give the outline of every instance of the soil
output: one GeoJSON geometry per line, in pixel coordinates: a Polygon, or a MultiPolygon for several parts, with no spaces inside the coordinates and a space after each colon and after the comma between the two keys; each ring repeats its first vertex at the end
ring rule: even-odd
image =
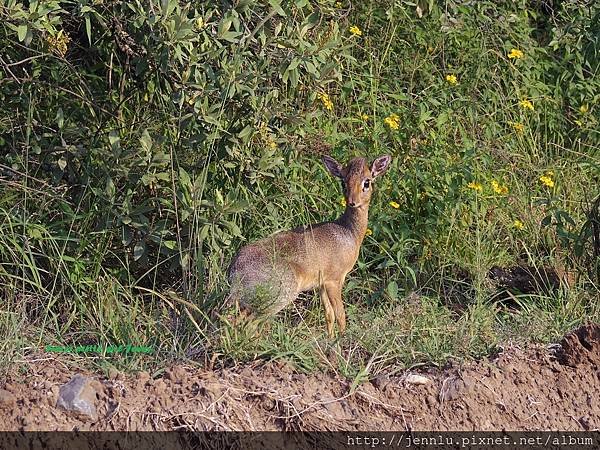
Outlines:
{"type": "Polygon", "coordinates": [[[574,430],[599,430],[600,423],[600,325],[589,324],[570,333],[559,343],[549,347],[507,348],[494,358],[439,370],[406,373],[395,376],[382,375],[352,389],[352,382],[331,373],[302,374],[283,364],[258,363],[232,368],[208,370],[179,365],[170,367],[157,379],[144,372],[130,375],[114,372],[107,378],[81,370],[73,370],[49,353],[28,359],[26,373],[10,374],[5,381],[0,381],[0,427],[6,430],[171,430],[183,429],[206,430],[346,430],[350,431],[401,430],[574,430]],[[97,421],[73,415],[55,407],[59,388],[77,373],[95,378],[97,421]]]}

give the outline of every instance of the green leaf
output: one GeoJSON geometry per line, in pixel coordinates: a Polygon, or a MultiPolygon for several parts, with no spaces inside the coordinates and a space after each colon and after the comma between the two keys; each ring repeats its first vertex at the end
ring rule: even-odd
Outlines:
{"type": "Polygon", "coordinates": [[[168,15],[169,9],[169,5],[170,1],[168,0],[161,0],[161,12],[164,20],[168,15]]]}
{"type": "Polygon", "coordinates": [[[217,35],[218,38],[222,38],[224,34],[228,32],[232,24],[233,19],[230,17],[225,17],[220,23],[218,28],[217,35]]]}
{"type": "Polygon", "coordinates": [[[220,205],[221,205],[224,203],[224,199],[220,189],[216,188],[214,192],[215,194],[216,203],[220,205]]]}
{"type": "Polygon", "coordinates": [[[241,139],[243,139],[250,135],[252,133],[253,129],[254,128],[250,125],[247,125],[243,130],[238,133],[238,137],[241,139]]]}
{"type": "Polygon", "coordinates": [[[280,15],[284,17],[286,17],[286,13],[285,12],[282,8],[279,1],[277,0],[269,0],[269,3],[274,10],[280,15]]]}
{"type": "Polygon", "coordinates": [[[133,238],[133,234],[129,227],[123,225],[122,230],[122,242],[123,246],[128,246],[131,242],[133,238]]]}
{"type": "Polygon", "coordinates": [[[25,40],[27,33],[28,29],[27,25],[19,25],[17,28],[17,32],[19,41],[22,42],[25,40]]]}
{"type": "Polygon", "coordinates": [[[111,200],[115,197],[116,189],[115,185],[111,177],[108,177],[106,181],[105,191],[107,195],[111,200]]]}
{"type": "Polygon", "coordinates": [[[180,167],[179,170],[179,180],[181,185],[189,187],[192,187],[191,179],[188,173],[184,169],[180,167]]]}
{"type": "Polygon", "coordinates": [[[137,243],[136,244],[134,248],[134,260],[136,261],[140,259],[144,254],[146,250],[146,244],[142,241],[137,243]]]}
{"type": "Polygon", "coordinates": [[[549,226],[551,224],[552,220],[552,216],[548,215],[550,216],[546,216],[541,222],[541,225],[544,227],[549,226]]]}
{"type": "Polygon", "coordinates": [[[118,131],[114,130],[110,130],[108,138],[110,144],[113,149],[118,148],[120,143],[120,139],[118,131]]]}
{"type": "Polygon", "coordinates": [[[149,152],[150,151],[152,147],[153,141],[149,134],[147,130],[144,130],[142,135],[140,139],[140,144],[143,150],[147,152],[149,152]]]}
{"type": "Polygon", "coordinates": [[[304,66],[308,72],[312,75],[317,78],[319,77],[319,74],[317,69],[315,65],[310,61],[306,61],[304,64],[304,66]]]}
{"type": "Polygon", "coordinates": [[[57,111],[56,117],[55,119],[57,123],[59,129],[62,129],[64,124],[64,113],[62,109],[63,108],[58,107],[60,108],[57,111]]]}
{"type": "Polygon", "coordinates": [[[239,32],[235,32],[231,31],[233,32],[226,32],[221,34],[220,37],[222,39],[232,43],[236,43],[239,41],[239,37],[244,33],[239,32]]]}
{"type": "Polygon", "coordinates": [[[91,23],[89,15],[86,15],[85,19],[86,33],[90,46],[92,45],[91,34],[91,23]]]}
{"type": "Polygon", "coordinates": [[[239,200],[231,203],[226,206],[223,210],[223,212],[228,214],[239,213],[246,210],[249,206],[249,202],[245,200],[239,200]]]}
{"type": "Polygon", "coordinates": [[[397,299],[398,293],[398,286],[396,281],[392,281],[388,284],[387,288],[387,292],[391,299],[393,300],[397,299]]]}
{"type": "Polygon", "coordinates": [[[208,235],[210,230],[211,225],[207,224],[205,225],[204,225],[200,232],[198,237],[199,241],[204,241],[208,235]]]}
{"type": "Polygon", "coordinates": [[[236,237],[242,237],[242,234],[240,229],[237,225],[236,223],[229,221],[225,221],[221,222],[226,226],[229,231],[236,237]]]}
{"type": "Polygon", "coordinates": [[[163,240],[163,245],[167,248],[171,250],[175,249],[177,246],[177,242],[172,240],[165,240],[164,242],[163,240]]]}
{"type": "Polygon", "coordinates": [[[29,228],[28,231],[28,236],[33,239],[41,240],[43,237],[39,229],[37,228],[29,228]]]}
{"type": "Polygon", "coordinates": [[[411,280],[413,282],[414,286],[417,286],[417,277],[415,272],[412,267],[407,266],[406,269],[409,274],[410,274],[411,280]]]}
{"type": "Polygon", "coordinates": [[[291,71],[297,68],[301,61],[299,58],[294,58],[287,68],[288,71],[291,71]]]}

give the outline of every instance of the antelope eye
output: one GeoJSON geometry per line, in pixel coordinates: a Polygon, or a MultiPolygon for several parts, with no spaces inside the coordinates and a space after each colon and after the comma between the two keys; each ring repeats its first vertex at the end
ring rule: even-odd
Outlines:
{"type": "Polygon", "coordinates": [[[364,180],[363,185],[363,189],[365,190],[369,189],[370,185],[370,180],[368,179],[366,180],[364,180]]]}

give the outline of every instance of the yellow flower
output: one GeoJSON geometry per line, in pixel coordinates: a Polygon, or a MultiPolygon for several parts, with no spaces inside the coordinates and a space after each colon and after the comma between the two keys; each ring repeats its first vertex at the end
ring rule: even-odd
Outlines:
{"type": "Polygon", "coordinates": [[[350,33],[354,34],[352,35],[361,36],[362,34],[362,32],[358,26],[354,25],[349,28],[350,33]]]}
{"type": "Polygon", "coordinates": [[[397,130],[399,127],[399,116],[393,113],[384,119],[384,123],[390,127],[392,129],[397,130]]]}
{"type": "Polygon", "coordinates": [[[513,227],[519,230],[522,230],[524,227],[524,225],[522,221],[518,219],[515,219],[513,223],[513,227]]]}
{"type": "Polygon", "coordinates": [[[373,234],[372,230],[368,228],[367,229],[365,233],[365,236],[369,236],[373,234]]]}
{"type": "Polygon", "coordinates": [[[361,118],[363,121],[367,121],[369,118],[370,117],[366,114],[362,114],[361,117],[361,118]]]}
{"type": "Polygon", "coordinates": [[[512,48],[508,55],[508,58],[513,59],[519,59],[523,58],[524,55],[522,51],[518,49],[516,49],[512,48]]]}
{"type": "Polygon", "coordinates": [[[346,200],[347,199],[343,198],[340,200],[340,204],[344,207],[346,207],[346,200]]]}
{"type": "Polygon", "coordinates": [[[51,51],[57,54],[61,57],[64,57],[67,51],[69,42],[72,40],[67,34],[60,30],[56,36],[51,36],[51,35],[46,38],[46,41],[50,50],[51,51]]]}
{"type": "Polygon", "coordinates": [[[481,184],[476,182],[470,182],[467,186],[467,187],[476,191],[482,192],[483,188],[481,184]]]}
{"type": "Polygon", "coordinates": [[[587,104],[582,104],[579,109],[580,113],[585,114],[589,111],[589,105],[587,104]]]}
{"type": "Polygon", "coordinates": [[[544,175],[540,176],[539,180],[546,186],[550,188],[554,187],[555,184],[553,179],[552,179],[550,174],[546,174],[548,175],[544,175]]]}
{"type": "Polygon", "coordinates": [[[324,106],[327,110],[332,110],[333,108],[333,103],[327,93],[320,93],[319,92],[318,97],[322,102],[324,106]]]}
{"type": "Polygon", "coordinates": [[[451,85],[456,85],[458,82],[456,75],[452,74],[448,74],[447,76],[446,74],[446,81],[451,85]]]}
{"type": "Polygon", "coordinates": [[[526,99],[524,99],[519,102],[519,104],[520,106],[525,109],[534,110],[534,106],[533,106],[532,102],[526,99]]]}
{"type": "Polygon", "coordinates": [[[342,7],[342,3],[338,1],[338,2],[335,3],[336,8],[340,8],[342,7]]]}
{"type": "Polygon", "coordinates": [[[270,140],[268,144],[271,149],[273,149],[277,148],[277,145],[275,141],[271,140],[270,140]]]}
{"type": "Polygon", "coordinates": [[[202,17],[198,17],[196,20],[195,25],[196,29],[199,30],[203,29],[204,27],[204,21],[202,17]]]}
{"type": "Polygon", "coordinates": [[[397,202],[393,201],[389,202],[389,204],[392,208],[397,209],[401,208],[400,207],[400,206],[397,202]]]}
{"type": "Polygon", "coordinates": [[[491,183],[491,184],[493,191],[499,194],[504,195],[508,193],[508,188],[505,186],[500,185],[496,180],[492,180],[491,183]]]}
{"type": "Polygon", "coordinates": [[[516,122],[510,122],[511,125],[517,133],[523,133],[524,129],[524,125],[522,123],[516,122]]]}

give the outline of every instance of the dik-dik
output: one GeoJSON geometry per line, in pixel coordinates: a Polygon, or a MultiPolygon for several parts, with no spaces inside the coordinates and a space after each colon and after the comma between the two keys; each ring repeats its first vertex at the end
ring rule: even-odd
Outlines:
{"type": "Polygon", "coordinates": [[[289,231],[281,232],[243,247],[234,258],[229,269],[229,278],[231,289],[228,299],[253,316],[272,316],[296,299],[300,292],[318,288],[324,308],[328,335],[333,338],[334,324],[337,320],[340,333],[344,332],[346,325],[345,312],[341,294],[345,277],[355,264],[367,229],[368,213],[374,180],[386,171],[391,161],[389,154],[376,158],[370,169],[365,158],[354,158],[344,167],[331,157],[323,156],[323,164],[332,175],[341,179],[346,205],[344,213],[335,221],[299,227],[289,231]]]}

